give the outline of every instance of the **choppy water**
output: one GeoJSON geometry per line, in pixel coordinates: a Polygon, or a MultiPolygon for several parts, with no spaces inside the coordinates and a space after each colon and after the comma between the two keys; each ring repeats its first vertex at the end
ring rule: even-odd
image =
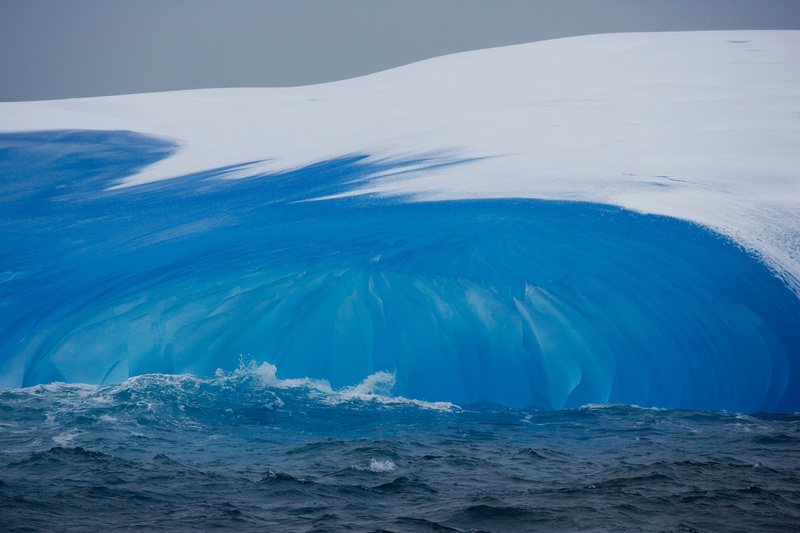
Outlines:
{"type": "Polygon", "coordinates": [[[276,380],[269,366],[251,366],[212,378],[147,374],[113,386],[55,384],[0,391],[0,531],[182,531],[195,530],[290,531],[800,531],[800,415],[732,414],[700,411],[643,409],[629,406],[595,406],[559,411],[527,411],[487,405],[432,404],[388,396],[392,375],[376,374],[355,388],[332,392],[323,382],[276,380]]]}

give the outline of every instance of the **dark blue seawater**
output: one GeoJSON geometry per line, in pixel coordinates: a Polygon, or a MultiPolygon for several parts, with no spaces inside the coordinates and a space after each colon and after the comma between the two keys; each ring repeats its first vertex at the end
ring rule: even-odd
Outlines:
{"type": "Polygon", "coordinates": [[[204,379],[187,376],[144,375],[114,386],[56,384],[0,391],[0,531],[165,531],[218,530],[255,531],[421,531],[717,531],[736,532],[800,530],[800,416],[730,414],[704,411],[644,409],[621,405],[550,411],[519,410],[488,404],[464,406],[428,405],[375,394],[391,379],[381,375],[355,390],[331,392],[320,386],[275,382],[254,368],[204,379]]]}
{"type": "Polygon", "coordinates": [[[173,143],[131,132],[58,131],[0,134],[0,447],[0,529],[18,531],[196,530],[323,531],[792,531],[800,529],[800,425],[800,299],[770,271],[736,244],[693,224],[597,204],[509,199],[436,202],[366,196],[320,200],[374,181],[471,162],[432,155],[424,160],[381,162],[356,153],[286,173],[225,179],[249,167],[238,165],[137,187],[114,189],[119,180],[175,152],[173,143]]]}

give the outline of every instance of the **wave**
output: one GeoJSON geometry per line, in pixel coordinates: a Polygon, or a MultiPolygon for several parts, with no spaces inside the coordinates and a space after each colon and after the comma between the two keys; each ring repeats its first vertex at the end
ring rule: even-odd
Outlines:
{"type": "MultiPolygon", "coordinates": [[[[458,406],[445,402],[428,402],[392,395],[393,375],[380,371],[354,386],[334,390],[326,380],[306,378],[278,379],[275,365],[240,360],[240,366],[230,373],[219,369],[214,376],[204,377],[185,374],[149,374],[132,377],[119,384],[109,385],[70,384],[57,382],[19,389],[0,389],[0,400],[21,408],[47,399],[53,403],[46,407],[49,422],[56,425],[67,419],[84,419],[91,424],[119,424],[123,420],[149,424],[162,424],[184,428],[214,421],[216,414],[227,413],[234,417],[281,411],[289,414],[308,409],[333,412],[337,409],[369,410],[406,409],[447,413],[461,411],[458,406]]],[[[83,429],[68,425],[53,440],[60,446],[70,446],[83,429]]]]}
{"type": "Polygon", "coordinates": [[[229,374],[219,368],[215,374],[215,379],[222,383],[229,381],[252,380],[269,390],[297,389],[308,392],[313,396],[328,405],[334,406],[346,403],[360,402],[390,406],[413,406],[418,408],[445,411],[459,410],[457,405],[447,402],[429,402],[392,395],[396,380],[394,373],[380,371],[368,376],[358,384],[337,389],[332,388],[328,380],[305,377],[281,379],[277,377],[277,367],[267,362],[258,365],[252,360],[246,363],[240,360],[240,366],[229,374]]]}
{"type": "Polygon", "coordinates": [[[599,523],[659,530],[676,529],[675,502],[681,502],[681,520],[697,529],[779,531],[798,521],[798,416],[642,409],[622,405],[554,411],[526,411],[483,405],[451,412],[359,400],[329,405],[310,384],[262,383],[258,366],[247,364],[240,370],[213,377],[154,375],[136,377],[117,385],[48,384],[30,388],[0,390],[2,454],[0,458],[0,494],[6,529],[53,530],[70,523],[69,531],[211,529],[306,531],[310,528],[336,530],[370,527],[385,530],[510,530],[530,528],[587,530],[599,523]],[[274,407],[276,396],[284,405],[274,407]]]}

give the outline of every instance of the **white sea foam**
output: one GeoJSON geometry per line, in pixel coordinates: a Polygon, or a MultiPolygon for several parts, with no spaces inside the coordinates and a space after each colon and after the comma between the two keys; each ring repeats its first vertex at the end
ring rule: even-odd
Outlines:
{"type": "Polygon", "coordinates": [[[388,459],[379,460],[371,459],[369,464],[365,470],[376,473],[387,473],[392,472],[397,468],[394,462],[388,459]]]}
{"type": "Polygon", "coordinates": [[[396,470],[396,465],[391,459],[376,459],[372,458],[367,466],[361,466],[355,465],[351,467],[352,470],[376,473],[389,473],[396,470]]]}
{"type": "Polygon", "coordinates": [[[457,411],[461,409],[451,402],[431,402],[391,395],[395,382],[395,374],[381,371],[371,374],[358,384],[340,389],[334,389],[327,380],[306,377],[282,379],[277,377],[278,367],[267,362],[258,365],[253,361],[246,363],[240,359],[240,366],[231,373],[218,369],[215,378],[219,380],[253,378],[262,386],[269,389],[305,389],[318,397],[322,401],[330,405],[337,405],[345,403],[364,402],[389,406],[410,406],[421,409],[443,411],[457,411]]]}
{"type": "Polygon", "coordinates": [[[78,431],[73,430],[67,432],[61,433],[52,437],[52,440],[57,444],[62,447],[69,447],[73,445],[75,440],[80,434],[78,431]]]}
{"type": "Polygon", "coordinates": [[[590,403],[582,406],[577,409],[580,410],[597,410],[616,409],[621,408],[625,409],[648,410],[664,410],[664,408],[656,407],[642,407],[638,405],[634,404],[612,403],[614,404],[594,403],[590,403]]]}

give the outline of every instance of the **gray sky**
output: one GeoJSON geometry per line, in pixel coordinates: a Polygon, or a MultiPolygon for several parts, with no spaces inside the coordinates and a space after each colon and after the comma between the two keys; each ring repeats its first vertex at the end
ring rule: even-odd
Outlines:
{"type": "Polygon", "coordinates": [[[311,84],[357,76],[448,53],[566,36],[610,32],[718,29],[800,29],[800,0],[213,0],[0,0],[0,101],[31,100],[211,87],[284,86],[311,84]]]}

